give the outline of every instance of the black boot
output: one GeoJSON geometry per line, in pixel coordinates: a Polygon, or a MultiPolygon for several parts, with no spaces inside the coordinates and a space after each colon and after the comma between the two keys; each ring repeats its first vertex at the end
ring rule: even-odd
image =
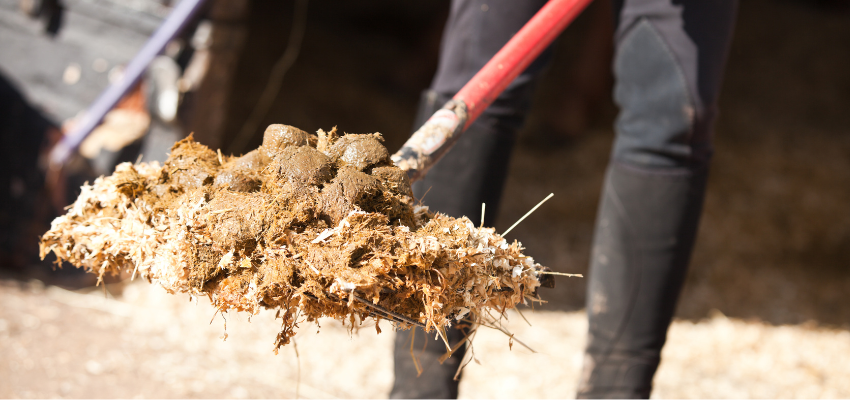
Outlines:
{"type": "MultiPolygon", "coordinates": [[[[466,350],[465,346],[461,346],[452,355],[441,364],[438,360],[448,351],[442,339],[435,337],[435,331],[427,334],[420,328],[414,328],[414,336],[411,352],[411,331],[400,331],[396,333],[394,356],[394,382],[389,398],[417,398],[450,399],[457,398],[458,394],[459,380],[454,379],[466,350]],[[414,360],[414,355],[422,371],[419,376],[414,360]]],[[[449,343],[453,346],[465,339],[465,331],[454,328],[446,330],[449,343]]]]}
{"type": "Polygon", "coordinates": [[[614,162],[608,169],[595,232],[587,297],[587,309],[589,320],[589,334],[578,398],[649,398],[652,386],[652,379],[660,361],[660,354],[686,272],[700,216],[707,177],[707,167],[697,171],[682,169],[643,170],[614,162]]]}

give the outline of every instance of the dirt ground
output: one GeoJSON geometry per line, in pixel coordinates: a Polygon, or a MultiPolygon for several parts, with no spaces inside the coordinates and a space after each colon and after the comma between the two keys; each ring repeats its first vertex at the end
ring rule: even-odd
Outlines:
{"type": "MultiPolygon", "coordinates": [[[[110,286],[108,296],[100,289],[86,293],[69,291],[34,281],[26,284],[6,283],[0,286],[0,352],[4,358],[0,365],[0,397],[25,398],[293,398],[386,398],[392,382],[392,346],[394,333],[384,325],[384,332],[378,335],[370,321],[353,334],[335,320],[323,320],[319,326],[303,323],[292,345],[273,355],[273,338],[280,324],[266,311],[248,320],[246,315],[227,315],[226,323],[204,299],[195,304],[144,282],[110,286]]],[[[729,319],[718,312],[701,322],[677,321],[672,325],[653,396],[657,398],[845,398],[850,396],[850,364],[844,362],[850,349],[850,331],[809,325],[775,326],[761,322],[729,319]]],[[[534,354],[518,345],[509,350],[507,337],[496,331],[481,331],[472,348],[480,364],[472,362],[465,371],[459,394],[464,398],[561,398],[574,396],[579,372],[586,322],[583,312],[525,311],[531,327],[511,312],[509,330],[539,353],[534,354]]]]}
{"type": "MultiPolygon", "coordinates": [[[[703,218],[689,275],[655,381],[654,398],[850,398],[850,267],[850,73],[850,55],[841,44],[850,42],[848,14],[792,0],[753,0],[743,1],[722,95],[715,156],[703,218]]],[[[26,280],[8,280],[0,285],[0,397],[227,397],[307,397],[387,397],[392,379],[391,348],[394,333],[386,325],[379,336],[368,323],[354,336],[334,321],[301,326],[296,343],[274,356],[271,345],[278,327],[271,316],[227,315],[227,340],[223,342],[224,322],[203,298],[196,304],[143,282],[110,285],[107,297],[100,288],[71,291],[26,280]]],[[[586,273],[596,205],[613,134],[609,118],[594,122],[586,134],[545,150],[522,139],[515,152],[497,228],[501,232],[551,191],[556,196],[511,232],[539,262],[561,272],[586,273]]],[[[573,396],[579,373],[586,321],[583,312],[584,280],[563,278],[554,290],[542,293],[551,303],[527,316],[533,327],[513,317],[510,329],[539,353],[534,355],[495,332],[481,333],[473,349],[481,363],[468,366],[459,392],[462,398],[557,398],[573,396]]],[[[382,131],[390,148],[399,146],[411,123],[415,99],[399,97],[375,80],[361,79],[354,67],[342,75],[331,73],[321,54],[305,51],[302,61],[317,68],[294,69],[282,100],[270,112],[276,121],[312,130],[337,125],[351,132],[382,131]],[[339,85],[339,79],[351,79],[356,85],[339,85]]],[[[355,51],[382,59],[399,53],[375,54],[365,45],[352,49],[337,48],[341,60],[355,51]]],[[[312,32],[308,26],[307,41],[332,43],[337,31],[312,32]]]]}

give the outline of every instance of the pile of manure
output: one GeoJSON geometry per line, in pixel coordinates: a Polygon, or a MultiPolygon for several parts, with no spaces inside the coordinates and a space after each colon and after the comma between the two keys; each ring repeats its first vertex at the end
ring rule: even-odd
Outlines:
{"type": "Polygon", "coordinates": [[[219,312],[246,311],[256,315],[261,309],[274,309],[283,321],[274,349],[289,343],[298,322],[330,317],[353,323],[371,317],[393,321],[399,330],[416,325],[444,337],[444,329],[461,321],[476,323],[494,310],[499,313],[528,301],[539,301],[537,289],[546,278],[545,269],[523,254],[519,242],[509,243],[491,228],[475,227],[470,220],[433,213],[415,202],[406,173],[393,165],[379,133],[338,136],[335,130],[312,135],[291,126],[270,125],[259,148],[239,157],[224,156],[188,138],[176,143],[163,167],[156,163],[120,163],[113,174],[86,185],[66,214],[55,219],[39,243],[42,258],[53,251],[58,259],[100,275],[125,271],[159,284],[168,291],[208,296],[219,312]]]}

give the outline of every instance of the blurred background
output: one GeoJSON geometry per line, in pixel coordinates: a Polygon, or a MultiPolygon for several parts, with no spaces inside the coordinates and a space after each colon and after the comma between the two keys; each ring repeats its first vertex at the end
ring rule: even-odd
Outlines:
{"type": "MultiPolygon", "coordinates": [[[[302,327],[297,344],[274,356],[271,343],[277,330],[273,315],[228,316],[225,342],[223,321],[202,298],[197,305],[146,283],[116,277],[96,289],[94,276],[38,258],[38,237],[75,197],[82,183],[111,172],[118,162],[164,160],[172,143],[192,132],[198,142],[239,155],[259,146],[266,125],[281,122],[312,132],[335,127],[350,133],[382,132],[389,150],[396,151],[411,133],[418,100],[434,73],[448,1],[333,0],[287,1],[212,0],[150,66],[144,77],[83,144],[58,177],[47,173],[46,151],[112,81],[174,7],[170,0],[0,0],[0,305],[0,397],[387,397],[391,380],[391,329],[376,337],[373,326],[352,334],[333,320],[302,327]]],[[[703,217],[689,275],[655,382],[655,397],[850,397],[850,179],[850,2],[843,0],[742,0],[721,98],[715,153],[703,217]]],[[[497,231],[503,231],[551,191],[556,196],[510,233],[540,263],[560,272],[586,273],[598,196],[613,137],[610,1],[596,0],[556,42],[553,60],[539,81],[534,105],[513,155],[502,207],[498,212],[497,231]]],[[[550,303],[525,314],[531,323],[512,321],[518,336],[540,353],[508,346],[507,338],[495,334],[478,338],[474,350],[481,363],[469,364],[461,388],[461,397],[572,397],[577,383],[586,325],[583,311],[585,280],[565,277],[542,295],[550,303]]]]}

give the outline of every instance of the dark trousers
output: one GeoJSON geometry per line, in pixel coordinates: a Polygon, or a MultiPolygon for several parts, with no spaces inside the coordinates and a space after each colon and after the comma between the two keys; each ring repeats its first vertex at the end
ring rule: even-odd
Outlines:
{"type": "MultiPolygon", "coordinates": [[[[716,115],[717,98],[735,17],[737,0],[697,1],[628,0],[614,2],[615,17],[614,98],[620,109],[615,125],[616,136],[597,218],[588,283],[587,307],[589,322],[588,342],[578,396],[583,397],[648,397],[666,335],[685,276],[699,220],[712,147],[712,125],[716,115]]],[[[477,223],[482,201],[490,211],[498,208],[512,146],[529,105],[534,79],[546,61],[546,53],[513,82],[501,97],[473,124],[449,153],[413,189],[418,198],[429,191],[423,202],[434,210],[458,217],[464,214],[477,223]]],[[[444,34],[438,72],[420,107],[420,122],[460,89],[545,2],[539,1],[487,0],[454,0],[444,34]]],[[[457,397],[457,382],[452,380],[463,352],[458,352],[443,366],[435,361],[446,347],[419,331],[413,349],[427,367],[418,379],[410,353],[410,337],[402,331],[397,337],[395,355],[395,383],[390,397],[457,397]]],[[[492,227],[495,210],[483,222],[492,227]]],[[[461,340],[462,334],[455,330],[451,340],[461,340]]]]}

